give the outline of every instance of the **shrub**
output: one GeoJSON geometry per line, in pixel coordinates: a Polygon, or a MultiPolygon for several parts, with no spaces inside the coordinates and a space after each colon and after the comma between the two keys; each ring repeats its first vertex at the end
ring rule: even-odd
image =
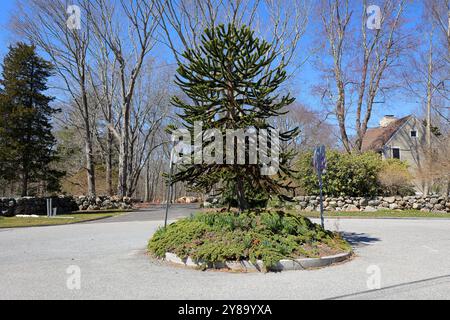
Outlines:
{"type": "Polygon", "coordinates": [[[387,159],[383,164],[382,168],[378,174],[378,180],[382,190],[382,194],[393,196],[398,195],[403,196],[414,195],[415,193],[414,189],[411,183],[412,179],[412,176],[408,170],[408,165],[404,162],[397,159],[387,159]]]}
{"type": "MultiPolygon", "coordinates": [[[[331,196],[352,196],[356,197],[369,196],[374,196],[378,194],[379,190],[378,174],[383,166],[381,158],[376,153],[352,154],[342,153],[335,151],[327,151],[327,157],[328,167],[323,177],[324,187],[324,194],[331,196]]],[[[302,155],[298,164],[298,179],[299,187],[306,193],[310,195],[315,195],[319,194],[319,185],[317,175],[312,165],[313,154],[310,151],[302,155]]]]}
{"type": "Polygon", "coordinates": [[[202,213],[179,221],[170,225],[165,229],[159,229],[148,245],[149,251],[159,257],[164,257],[166,252],[176,253],[180,258],[190,257],[196,260],[208,263],[249,260],[253,262],[257,260],[262,260],[266,269],[271,269],[280,259],[304,257],[316,257],[320,255],[322,249],[326,248],[327,252],[341,252],[351,250],[350,246],[337,234],[325,230],[320,226],[313,223],[307,218],[290,213],[280,212],[246,212],[238,215],[234,213],[202,213]]]}

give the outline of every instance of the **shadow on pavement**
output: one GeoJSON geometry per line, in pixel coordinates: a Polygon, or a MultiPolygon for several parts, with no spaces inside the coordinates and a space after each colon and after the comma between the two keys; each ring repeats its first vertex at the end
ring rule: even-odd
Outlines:
{"type": "Polygon", "coordinates": [[[373,237],[369,235],[362,233],[357,233],[343,232],[342,234],[343,238],[349,242],[353,247],[360,247],[365,246],[381,241],[381,239],[373,237]]]}

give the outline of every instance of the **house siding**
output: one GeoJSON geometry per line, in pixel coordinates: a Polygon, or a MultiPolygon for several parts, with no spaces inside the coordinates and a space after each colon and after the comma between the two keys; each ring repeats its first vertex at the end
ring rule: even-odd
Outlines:
{"type": "MultiPolygon", "coordinates": [[[[406,161],[408,163],[410,172],[416,177],[419,177],[426,164],[426,150],[427,146],[426,135],[426,128],[421,121],[412,116],[391,138],[386,144],[383,151],[383,158],[388,159],[393,158],[392,148],[400,148],[400,157],[402,161],[406,161]],[[411,131],[417,131],[417,137],[411,137],[411,131]]],[[[414,183],[419,192],[424,192],[422,180],[417,178],[414,183]]]]}

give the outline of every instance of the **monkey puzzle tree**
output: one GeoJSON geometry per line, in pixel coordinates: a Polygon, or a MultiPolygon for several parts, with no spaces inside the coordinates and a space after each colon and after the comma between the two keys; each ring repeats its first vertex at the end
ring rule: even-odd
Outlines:
{"type": "MultiPolygon", "coordinates": [[[[286,114],[286,107],[296,100],[288,94],[280,94],[280,86],[287,78],[285,64],[278,61],[274,67],[277,56],[269,43],[255,37],[254,32],[245,26],[223,25],[211,29],[206,29],[198,47],[186,51],[183,55],[185,61],[179,65],[176,83],[189,99],[174,97],[172,103],[181,110],[180,115],[184,126],[195,140],[196,123],[201,123],[202,130],[214,130],[221,133],[221,137],[202,134],[201,141],[203,150],[209,148],[210,154],[217,159],[212,163],[183,164],[172,182],[186,182],[191,186],[208,192],[213,187],[219,186],[222,191],[231,189],[234,193],[240,209],[244,210],[249,208],[248,191],[261,194],[267,197],[277,195],[282,196],[283,192],[290,189],[289,177],[291,176],[290,161],[295,154],[286,148],[280,151],[276,160],[279,170],[270,174],[263,173],[263,163],[259,152],[259,161],[255,161],[254,155],[251,150],[273,149],[271,155],[275,154],[274,149],[287,144],[298,134],[298,129],[280,133],[269,123],[271,118],[286,114]],[[268,133],[263,140],[250,135],[234,144],[235,137],[228,135],[229,130],[245,130],[248,135],[249,129],[255,130],[256,136],[261,137],[263,132],[268,133]],[[242,151],[245,155],[245,164],[234,161],[242,151]],[[228,158],[230,151],[228,146],[232,138],[233,162],[228,158]],[[227,147],[216,140],[227,137],[227,147]],[[223,156],[225,148],[228,152],[225,160],[223,156]]],[[[191,157],[197,156],[192,152],[191,157]]]]}

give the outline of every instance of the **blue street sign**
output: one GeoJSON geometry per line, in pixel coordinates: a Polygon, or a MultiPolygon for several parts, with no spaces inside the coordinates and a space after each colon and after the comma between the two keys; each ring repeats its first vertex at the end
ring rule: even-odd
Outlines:
{"type": "Polygon", "coordinates": [[[321,176],[325,169],[326,171],[327,165],[326,152],[326,148],[324,145],[317,147],[314,152],[314,157],[313,161],[316,172],[321,176]]]}

